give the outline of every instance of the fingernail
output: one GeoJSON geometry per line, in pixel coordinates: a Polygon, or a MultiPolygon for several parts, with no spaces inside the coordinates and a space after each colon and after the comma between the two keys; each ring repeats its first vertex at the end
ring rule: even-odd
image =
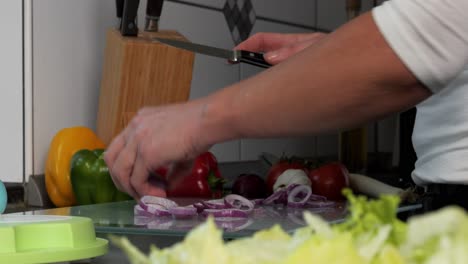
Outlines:
{"type": "Polygon", "coordinates": [[[265,58],[266,60],[271,62],[272,61],[273,61],[279,57],[279,52],[275,51],[270,51],[272,52],[269,52],[265,54],[265,58]]]}

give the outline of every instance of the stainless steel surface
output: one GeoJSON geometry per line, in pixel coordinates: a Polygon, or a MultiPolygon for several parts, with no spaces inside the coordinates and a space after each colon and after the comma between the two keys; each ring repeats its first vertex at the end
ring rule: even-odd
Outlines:
{"type": "Polygon", "coordinates": [[[223,58],[235,63],[239,62],[240,56],[240,51],[229,50],[198,44],[189,42],[155,37],[153,40],[175,47],[191,51],[197,53],[223,58]]]}
{"type": "Polygon", "coordinates": [[[48,195],[46,190],[45,179],[44,175],[31,175],[28,182],[26,186],[26,196],[25,201],[28,206],[32,206],[46,208],[50,208],[54,206],[48,195]]]}
{"type": "Polygon", "coordinates": [[[146,17],[145,24],[145,29],[143,30],[150,32],[155,32],[159,31],[159,17],[155,18],[150,17],[146,17]]]}

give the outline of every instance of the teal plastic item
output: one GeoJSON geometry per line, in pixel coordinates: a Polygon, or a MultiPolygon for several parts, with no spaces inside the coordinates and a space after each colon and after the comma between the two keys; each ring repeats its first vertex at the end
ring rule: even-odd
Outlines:
{"type": "Polygon", "coordinates": [[[46,263],[61,262],[92,258],[106,254],[108,250],[108,241],[100,238],[96,238],[93,224],[91,219],[82,217],[57,216],[37,215],[10,215],[0,215],[0,263],[46,263]]]}
{"type": "Polygon", "coordinates": [[[7,194],[5,186],[1,180],[0,182],[0,214],[1,214],[5,211],[7,203],[7,194]]]}

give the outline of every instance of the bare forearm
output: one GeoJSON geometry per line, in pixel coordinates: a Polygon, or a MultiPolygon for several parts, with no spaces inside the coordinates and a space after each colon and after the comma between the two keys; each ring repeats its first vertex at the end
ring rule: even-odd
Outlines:
{"type": "Polygon", "coordinates": [[[366,14],[328,36],[319,43],[307,49],[286,61],[253,77],[227,88],[207,98],[206,118],[211,119],[210,127],[214,127],[213,143],[240,137],[268,137],[290,135],[313,134],[339,129],[352,127],[410,107],[428,97],[430,93],[402,63],[385,41],[376,27],[370,14],[366,14]]]}

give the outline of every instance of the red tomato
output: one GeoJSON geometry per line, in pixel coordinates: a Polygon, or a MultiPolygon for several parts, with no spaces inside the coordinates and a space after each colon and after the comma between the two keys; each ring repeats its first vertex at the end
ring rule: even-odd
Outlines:
{"type": "Polygon", "coordinates": [[[274,192],[273,191],[273,187],[278,177],[285,171],[289,169],[302,169],[307,173],[306,167],[303,163],[295,161],[289,161],[285,160],[287,161],[280,161],[272,166],[269,170],[266,179],[267,188],[270,193],[274,192]]]}
{"type": "Polygon", "coordinates": [[[334,200],[341,200],[345,199],[341,192],[343,188],[349,187],[349,173],[346,167],[342,163],[338,162],[332,162],[319,167],[309,172],[309,178],[312,183],[312,190],[314,194],[325,196],[327,199],[334,200]]]}

